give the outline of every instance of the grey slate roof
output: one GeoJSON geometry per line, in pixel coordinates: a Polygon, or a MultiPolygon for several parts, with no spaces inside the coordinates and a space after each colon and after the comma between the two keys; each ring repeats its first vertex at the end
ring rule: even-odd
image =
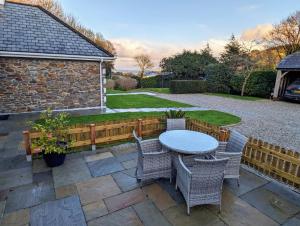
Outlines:
{"type": "Polygon", "coordinates": [[[97,46],[91,41],[83,36],[48,12],[41,7],[21,4],[6,2],[4,8],[0,9],[0,51],[11,52],[41,53],[48,54],[78,55],[83,56],[112,57],[113,55],[101,48],[97,46]]]}
{"type": "Polygon", "coordinates": [[[283,69],[281,70],[288,69],[293,70],[300,69],[300,51],[298,52],[296,52],[287,56],[283,59],[282,59],[280,63],[278,64],[277,69],[283,69]]]}

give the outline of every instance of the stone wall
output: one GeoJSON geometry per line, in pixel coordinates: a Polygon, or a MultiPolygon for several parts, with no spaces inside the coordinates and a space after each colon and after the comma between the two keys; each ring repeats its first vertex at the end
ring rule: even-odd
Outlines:
{"type": "Polygon", "coordinates": [[[80,61],[60,60],[35,59],[15,58],[0,58],[0,113],[7,113],[24,112],[45,110],[49,107],[52,109],[66,109],[92,107],[96,107],[100,106],[99,62],[80,61]]]}

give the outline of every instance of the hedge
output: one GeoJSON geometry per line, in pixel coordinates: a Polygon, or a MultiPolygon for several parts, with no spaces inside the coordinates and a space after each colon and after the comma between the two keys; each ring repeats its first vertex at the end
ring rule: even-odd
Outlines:
{"type": "Polygon", "coordinates": [[[202,93],[207,91],[207,82],[203,80],[172,80],[170,83],[170,89],[171,93],[179,94],[180,93],[202,93]]]}
{"type": "Polygon", "coordinates": [[[158,76],[154,76],[152,77],[144,78],[140,80],[140,84],[142,88],[159,88],[158,76]]]}

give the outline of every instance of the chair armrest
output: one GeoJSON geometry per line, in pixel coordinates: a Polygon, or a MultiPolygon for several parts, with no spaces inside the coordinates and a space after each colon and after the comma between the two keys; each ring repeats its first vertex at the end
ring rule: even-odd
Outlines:
{"type": "Polygon", "coordinates": [[[156,152],[160,152],[162,150],[162,146],[158,139],[148,139],[150,140],[145,140],[141,141],[141,147],[144,154],[147,153],[156,152]]]}
{"type": "Polygon", "coordinates": [[[157,151],[155,152],[151,152],[143,153],[143,156],[151,156],[160,155],[169,154],[169,152],[167,151],[157,151]]]}
{"type": "Polygon", "coordinates": [[[225,152],[227,144],[229,143],[227,142],[219,142],[219,146],[218,147],[215,151],[216,153],[219,152],[225,152]]]}
{"type": "Polygon", "coordinates": [[[238,157],[242,156],[242,152],[218,152],[217,151],[216,156],[217,159],[224,158],[238,157]]]}

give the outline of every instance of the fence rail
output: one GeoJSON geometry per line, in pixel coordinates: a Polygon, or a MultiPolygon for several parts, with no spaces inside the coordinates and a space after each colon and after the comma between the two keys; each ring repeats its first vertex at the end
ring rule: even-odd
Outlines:
{"type": "MultiPolygon", "coordinates": [[[[166,123],[164,118],[143,118],[145,119],[131,120],[126,120],[85,125],[80,125],[72,126],[69,130],[70,139],[73,140],[72,147],[76,147],[91,146],[94,151],[97,145],[108,144],[120,141],[132,139],[132,130],[135,129],[139,136],[156,136],[166,129],[166,123]]],[[[257,170],[262,173],[282,182],[286,183],[298,189],[300,188],[300,153],[291,150],[287,150],[281,147],[273,145],[258,139],[250,138],[243,152],[242,163],[257,170]]],[[[187,129],[206,133],[213,136],[220,141],[224,141],[228,140],[230,133],[228,129],[216,126],[197,120],[187,119],[186,125],[187,129]]],[[[33,149],[31,146],[32,141],[40,136],[40,133],[36,132],[24,131],[24,142],[27,155],[31,155],[40,152],[40,149],[33,149]]]]}

